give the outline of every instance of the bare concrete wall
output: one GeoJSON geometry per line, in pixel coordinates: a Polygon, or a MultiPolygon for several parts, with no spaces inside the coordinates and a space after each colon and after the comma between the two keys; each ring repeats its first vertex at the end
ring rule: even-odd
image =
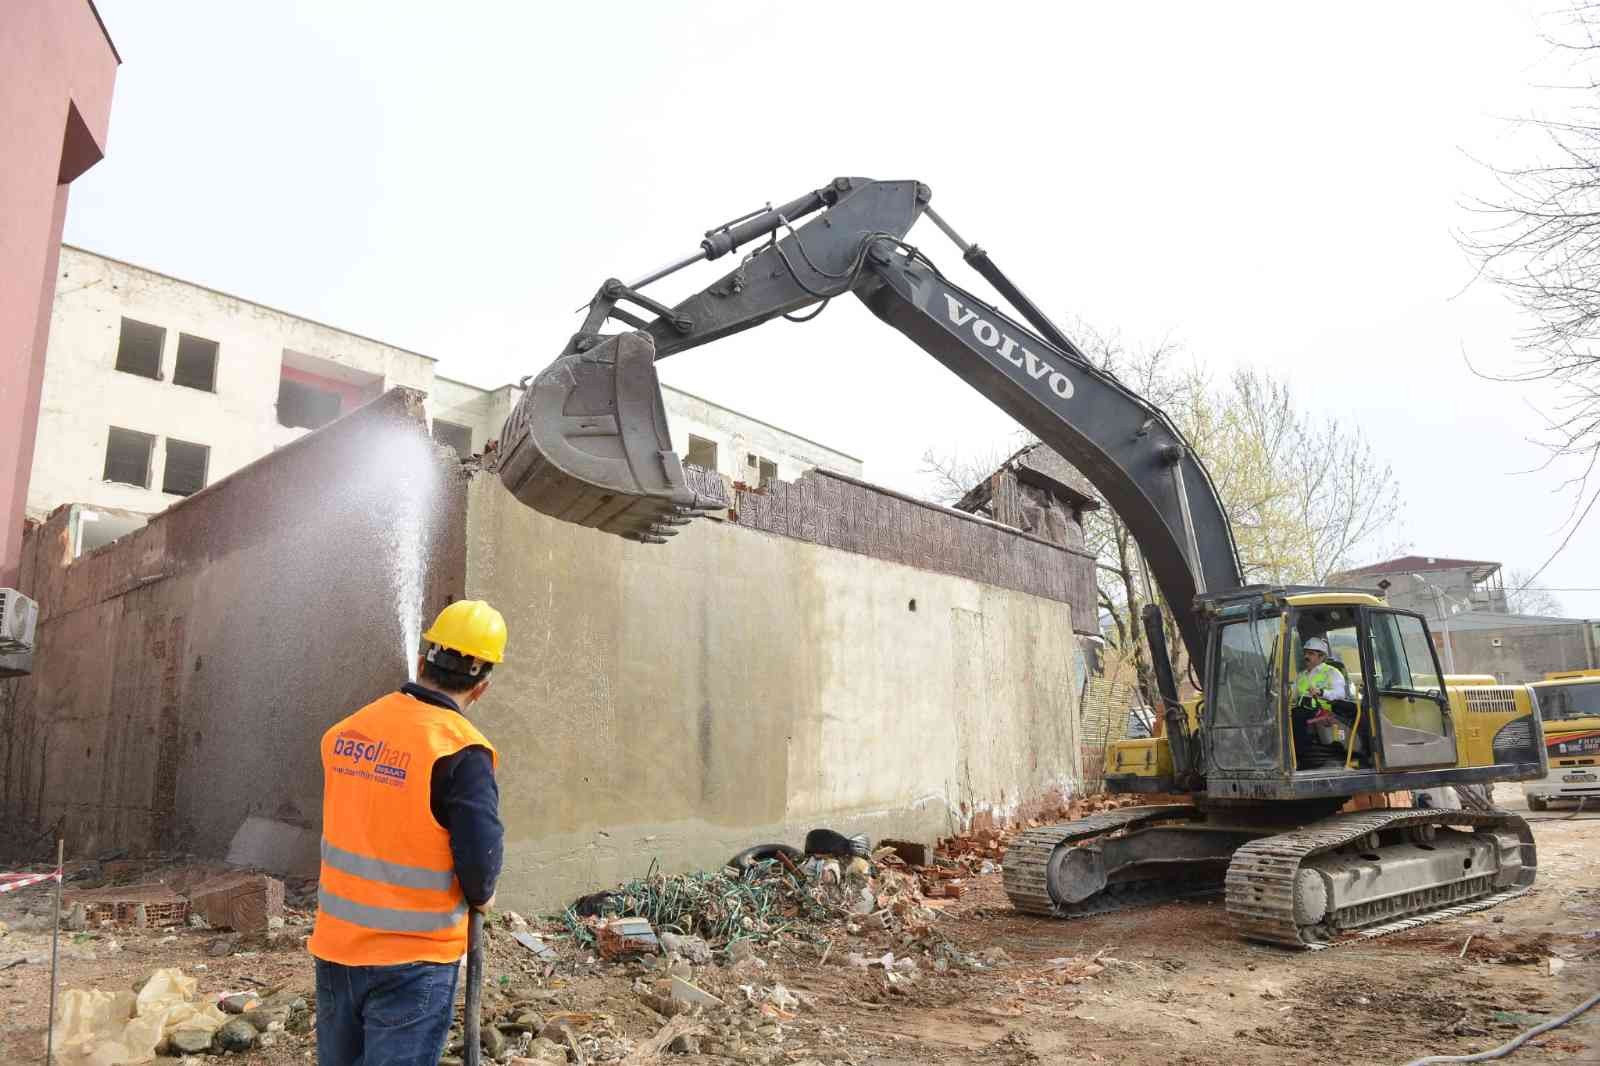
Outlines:
{"type": "Polygon", "coordinates": [[[467,593],[492,599],[506,614],[511,633],[509,659],[475,718],[502,751],[502,812],[508,827],[507,874],[500,894],[514,906],[547,906],[644,871],[655,858],[668,870],[715,866],[746,845],[774,839],[797,843],[815,826],[928,839],[953,831],[979,812],[1000,815],[1075,787],[1078,777],[1070,609],[1065,603],[734,525],[698,522],[665,547],[636,545],[557,522],[520,506],[491,478],[481,477],[468,490],[467,593]]]}
{"type": "MultiPolygon", "coordinates": [[[[180,847],[216,857],[258,829],[243,857],[286,872],[314,871],[322,794],[315,742],[330,723],[404,679],[406,648],[415,648],[417,623],[404,631],[395,606],[405,569],[396,560],[421,552],[432,564],[418,595],[424,617],[453,595],[485,596],[505,610],[512,631],[509,658],[475,717],[505,756],[500,776],[509,862],[501,898],[516,907],[545,907],[645,870],[658,857],[667,869],[715,866],[744,846],[773,838],[798,843],[808,828],[927,838],[1003,817],[1078,787],[1075,640],[1067,602],[872,556],[871,545],[900,551],[906,544],[938,543],[937,519],[895,502],[878,511],[886,537],[898,516],[913,525],[898,549],[859,523],[854,551],[743,525],[702,521],[665,547],[635,544],[556,522],[519,505],[490,474],[470,480],[426,438],[419,396],[402,391],[285,447],[153,519],[129,536],[73,561],[65,508],[28,538],[26,589],[43,604],[36,674],[0,687],[0,817],[24,836],[62,831],[73,854],[180,847]]],[[[1057,549],[1019,534],[983,526],[994,551],[1028,557],[1057,549]]],[[[980,565],[970,549],[956,552],[951,565],[980,565]]]]}
{"type": "Polygon", "coordinates": [[[297,441],[159,515],[143,528],[78,560],[70,559],[67,507],[27,538],[22,587],[42,604],[34,675],[0,685],[1,814],[12,831],[25,838],[55,829],[75,855],[110,849],[180,848],[220,856],[246,819],[255,815],[301,830],[298,846],[314,855],[321,791],[316,743],[325,726],[404,679],[402,599],[423,613],[461,590],[464,525],[456,467],[427,440],[419,393],[397,390],[346,418],[297,441]],[[400,594],[414,571],[402,561],[419,553],[434,564],[409,596],[400,594]]]}

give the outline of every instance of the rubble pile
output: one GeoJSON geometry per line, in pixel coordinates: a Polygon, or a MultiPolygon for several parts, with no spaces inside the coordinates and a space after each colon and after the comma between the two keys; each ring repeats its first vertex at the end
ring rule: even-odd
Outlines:
{"type": "Polygon", "coordinates": [[[567,909],[562,920],[566,930],[580,946],[597,949],[606,958],[629,954],[629,946],[647,946],[648,935],[637,929],[630,933],[617,925],[618,918],[640,918],[655,932],[698,938],[717,946],[743,940],[767,942],[789,933],[813,938],[818,928],[853,917],[883,911],[897,924],[925,925],[931,918],[918,877],[882,848],[873,859],[812,856],[797,863],[785,857],[753,862],[737,872],[728,866],[716,871],[665,875],[653,866],[648,874],[609,892],[585,898],[582,915],[577,904],[567,909]]]}
{"type": "Polygon", "coordinates": [[[1061,801],[1014,826],[1006,827],[986,826],[947,838],[939,842],[935,853],[940,857],[959,864],[971,872],[977,873],[985,861],[999,865],[1011,838],[1021,831],[1055,823],[1073,821],[1108,810],[1162,801],[1158,798],[1099,793],[1061,801]]]}

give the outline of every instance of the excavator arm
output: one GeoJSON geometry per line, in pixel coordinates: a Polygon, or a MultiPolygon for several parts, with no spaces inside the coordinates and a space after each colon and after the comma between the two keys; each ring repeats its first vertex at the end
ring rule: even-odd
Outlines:
{"type": "Polygon", "coordinates": [[[1204,655],[1204,629],[1193,605],[1196,594],[1230,591],[1243,583],[1230,525],[1209,474],[1176,427],[1159,409],[1095,365],[1019,291],[979,247],[965,244],[932,209],[926,184],[843,178],[780,207],[764,209],[707,232],[699,251],[630,285],[608,280],[591,303],[587,320],[558,359],[532,382],[502,433],[500,475],[519,500],[547,514],[649,542],[660,542],[715,503],[692,490],[671,447],[654,367],[657,359],[851,294],[1079,469],[1127,524],[1160,586],[1193,661],[1204,655]],[[966,258],[1033,326],[1032,330],[946,278],[904,235],[924,213],[957,243],[966,258]],[[657,304],[639,290],[690,264],[730,254],[750,245],[735,270],[673,308],[657,304]],[[609,318],[635,328],[609,336],[599,332],[609,318]]]}

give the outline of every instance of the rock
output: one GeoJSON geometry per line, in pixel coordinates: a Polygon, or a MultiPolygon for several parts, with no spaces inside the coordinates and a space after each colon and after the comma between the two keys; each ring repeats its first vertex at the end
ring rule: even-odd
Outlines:
{"type": "Polygon", "coordinates": [[[62,928],[69,931],[82,931],[86,929],[88,924],[86,911],[83,903],[73,903],[62,919],[62,928]]]}
{"type": "Polygon", "coordinates": [[[664,931],[660,936],[661,946],[665,953],[678,955],[695,965],[705,965],[712,962],[712,952],[706,941],[699,936],[687,936],[664,931]]]}
{"type": "Polygon", "coordinates": [[[494,1025],[486,1025],[481,1027],[480,1034],[480,1042],[485,1053],[491,1058],[497,1058],[507,1049],[508,1041],[504,1034],[494,1025]]]}
{"type": "Polygon", "coordinates": [[[691,1034],[680,1034],[673,1039],[667,1047],[670,1052],[680,1054],[693,1054],[697,1055],[701,1052],[698,1038],[691,1034]]]}
{"type": "Polygon", "coordinates": [[[680,957],[672,957],[667,964],[666,971],[668,975],[686,980],[691,980],[693,976],[693,969],[690,962],[680,957]]]}
{"type": "Polygon", "coordinates": [[[261,1000],[254,993],[243,992],[225,996],[218,1000],[218,1006],[223,1012],[231,1014],[242,1014],[262,1006],[261,1000]]]}
{"type": "Polygon", "coordinates": [[[0,937],[3,937],[9,934],[10,928],[8,924],[3,921],[0,921],[0,937]]]}
{"type": "Polygon", "coordinates": [[[543,1017],[535,1012],[524,1011],[517,1014],[514,1020],[516,1024],[527,1027],[527,1031],[536,1033],[542,1029],[545,1023],[543,1017]]]}
{"type": "Polygon", "coordinates": [[[285,1024],[286,1031],[298,1035],[303,1035],[312,1031],[315,1026],[315,1014],[310,1011],[298,1011],[291,1013],[285,1024]]]}
{"type": "Polygon", "coordinates": [[[235,941],[228,937],[219,937],[209,942],[206,948],[206,955],[216,958],[227,956],[233,953],[235,946],[235,941]]]}
{"type": "Polygon", "coordinates": [[[172,1033],[169,1039],[171,1049],[182,1054],[200,1054],[210,1050],[214,1035],[213,1031],[190,1028],[180,1028],[172,1033]]]}
{"type": "Polygon", "coordinates": [[[985,949],[979,956],[985,964],[994,965],[1010,961],[1010,956],[1003,948],[996,946],[985,949]]]}
{"type": "Polygon", "coordinates": [[[735,964],[746,959],[754,957],[756,948],[754,942],[748,939],[741,939],[730,942],[726,948],[726,956],[730,964],[735,964]]]}
{"type": "Polygon", "coordinates": [[[569,1061],[566,1048],[561,1044],[546,1038],[540,1037],[531,1043],[524,1058],[511,1060],[515,1063],[559,1064],[563,1066],[569,1061]]]}
{"type": "Polygon", "coordinates": [[[220,1052],[243,1052],[252,1049],[257,1043],[259,1036],[258,1032],[250,1023],[235,1017],[218,1029],[212,1042],[213,1048],[220,1052]]]}

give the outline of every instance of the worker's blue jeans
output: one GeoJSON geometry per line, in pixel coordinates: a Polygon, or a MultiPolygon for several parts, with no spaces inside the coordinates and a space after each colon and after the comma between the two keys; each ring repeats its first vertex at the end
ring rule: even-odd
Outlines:
{"type": "Polygon", "coordinates": [[[443,1051],[452,1021],[458,964],[416,963],[386,966],[346,966],[317,959],[316,964],[316,1029],[319,1066],[435,1066],[443,1051]]]}

